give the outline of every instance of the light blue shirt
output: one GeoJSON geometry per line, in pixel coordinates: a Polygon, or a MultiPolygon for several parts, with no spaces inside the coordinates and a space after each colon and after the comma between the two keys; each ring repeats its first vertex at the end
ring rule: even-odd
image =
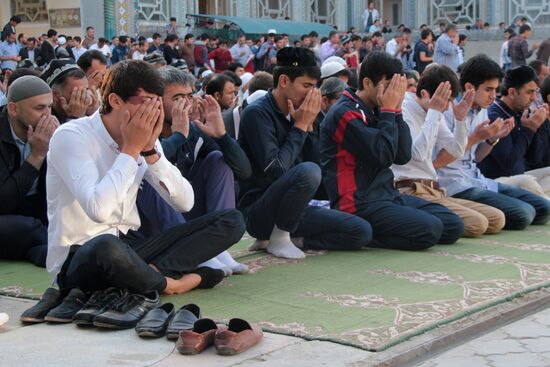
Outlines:
{"type": "Polygon", "coordinates": [[[444,32],[437,40],[435,45],[434,56],[434,62],[438,64],[446,65],[447,66],[456,72],[458,67],[458,46],[454,44],[449,36],[444,32]]]}
{"type": "MultiPolygon", "coordinates": [[[[446,190],[449,196],[462,192],[473,187],[498,192],[498,183],[491,179],[485,178],[475,163],[475,151],[479,145],[475,145],[465,152],[463,156],[446,166],[437,171],[439,184],[446,190]]],[[[470,136],[479,124],[488,119],[487,110],[482,108],[479,112],[472,109],[467,116],[465,122],[470,136]]],[[[445,115],[445,121],[450,130],[454,133],[456,128],[456,124],[451,109],[445,115]]],[[[446,147],[436,146],[436,152],[446,147]]]]}
{"type": "MultiPolygon", "coordinates": [[[[10,129],[16,145],[20,152],[20,167],[21,167],[26,159],[27,159],[31,152],[31,148],[29,143],[27,142],[23,142],[15,133],[10,123],[10,129]]],[[[27,196],[31,195],[36,194],[37,190],[38,179],[35,179],[31,188],[27,194],[27,196]]]]}
{"type": "Polygon", "coordinates": [[[240,63],[245,67],[249,60],[251,55],[252,55],[252,52],[247,44],[244,44],[241,46],[237,43],[231,47],[230,51],[234,62],[238,62],[240,63]],[[241,52],[243,52],[244,50],[244,53],[241,57],[241,52]]]}
{"type": "MultiPolygon", "coordinates": [[[[3,41],[5,42],[0,43],[0,56],[4,57],[9,56],[18,56],[18,47],[16,43],[9,44],[7,41],[3,41]]],[[[8,60],[4,61],[2,61],[0,67],[2,69],[8,69],[15,70],[17,63],[16,61],[8,60]]]]}

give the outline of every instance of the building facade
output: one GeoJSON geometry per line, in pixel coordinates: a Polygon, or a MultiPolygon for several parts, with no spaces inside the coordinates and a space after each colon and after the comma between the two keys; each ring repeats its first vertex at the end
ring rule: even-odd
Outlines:
{"type": "MultiPolygon", "coordinates": [[[[149,35],[153,30],[160,30],[169,20],[170,16],[175,16],[181,25],[186,24],[186,14],[210,14],[257,18],[291,19],[296,21],[325,23],[336,26],[340,30],[345,30],[353,26],[362,31],[362,16],[367,4],[367,0],[2,0],[0,4],[0,20],[4,25],[12,15],[19,15],[23,20],[17,30],[29,34],[36,35],[54,27],[61,33],[71,35],[82,34],[86,26],[91,25],[95,27],[98,35],[109,37],[122,34],[132,35],[141,34],[149,35]]],[[[460,24],[473,24],[478,17],[494,26],[501,22],[509,24],[518,16],[525,16],[535,25],[550,24],[550,0],[375,0],[375,6],[380,12],[383,20],[388,19],[393,26],[402,23],[414,29],[424,23],[435,26],[442,21],[454,21],[460,24]]]]}

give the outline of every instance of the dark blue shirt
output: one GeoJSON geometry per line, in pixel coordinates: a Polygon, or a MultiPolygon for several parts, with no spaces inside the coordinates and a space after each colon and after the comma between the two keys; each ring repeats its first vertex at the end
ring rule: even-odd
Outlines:
{"type": "Polygon", "coordinates": [[[526,171],[526,162],[531,161],[536,162],[541,160],[544,153],[545,145],[548,150],[548,143],[544,144],[542,134],[536,133],[521,125],[521,116],[523,111],[516,113],[507,105],[502,100],[498,99],[488,108],[488,116],[491,122],[495,121],[499,117],[505,119],[512,117],[515,119],[515,126],[510,134],[506,137],[502,138],[487,157],[481,162],[478,165],[482,173],[487,177],[492,179],[517,175],[522,174],[526,171]]]}

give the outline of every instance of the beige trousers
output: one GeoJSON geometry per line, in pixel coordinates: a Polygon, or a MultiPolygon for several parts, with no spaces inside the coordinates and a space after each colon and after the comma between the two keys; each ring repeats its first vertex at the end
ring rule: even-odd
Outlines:
{"type": "Polygon", "coordinates": [[[525,172],[525,174],[508,177],[501,177],[495,180],[505,184],[516,186],[548,199],[550,199],[550,167],[542,168],[525,172]]]}
{"type": "Polygon", "coordinates": [[[496,208],[483,204],[467,200],[450,197],[446,196],[444,191],[439,189],[434,189],[426,185],[419,183],[414,183],[415,187],[405,187],[398,189],[401,193],[421,198],[428,201],[442,205],[446,207],[461,218],[464,223],[464,237],[477,237],[483,234],[492,234],[500,232],[505,224],[505,217],[503,212],[496,208]]]}

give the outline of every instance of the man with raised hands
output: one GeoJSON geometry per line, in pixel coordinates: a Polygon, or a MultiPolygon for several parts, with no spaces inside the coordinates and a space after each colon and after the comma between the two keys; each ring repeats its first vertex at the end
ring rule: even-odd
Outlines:
{"type": "Polygon", "coordinates": [[[197,265],[217,255],[238,241],[244,232],[242,217],[238,210],[227,210],[208,214],[192,222],[182,224],[150,237],[142,237],[136,231],[140,226],[136,198],[140,184],[144,178],[163,199],[179,212],[188,212],[194,204],[193,190],[190,184],[166,158],[158,140],[164,121],[162,101],[163,83],[158,71],[151,65],[142,61],[121,61],[110,69],[103,87],[102,108],[91,116],[78,119],[63,125],[52,138],[48,155],[47,189],[49,226],[47,269],[62,291],[78,288],[84,291],[102,289],[109,287],[125,288],[140,295],[153,290],[167,294],[186,292],[196,287],[211,288],[223,279],[223,271],[209,268],[197,269],[197,265]]]}
{"type": "MultiPolygon", "coordinates": [[[[460,82],[463,91],[473,90],[475,93],[472,107],[468,113],[465,122],[469,132],[468,142],[464,155],[457,159],[447,152],[445,146],[436,146],[438,154],[434,162],[439,178],[439,182],[449,195],[458,198],[477,202],[492,206],[502,211],[506,217],[505,229],[518,230],[524,229],[530,224],[544,224],[550,216],[550,208],[548,200],[514,186],[503,184],[485,177],[476,164],[484,160],[491,152],[501,139],[509,135],[515,125],[513,116],[507,119],[497,118],[491,124],[487,114],[487,108],[495,101],[497,92],[502,76],[502,72],[498,64],[484,55],[477,55],[468,60],[461,71],[460,82]]],[[[452,109],[445,113],[447,125],[451,131],[455,131],[457,127],[452,109]]]]}
{"type": "Polygon", "coordinates": [[[368,220],[374,230],[374,239],[370,246],[404,250],[420,250],[428,248],[438,243],[449,244],[456,242],[462,235],[464,230],[462,220],[445,207],[413,196],[403,195],[394,187],[394,177],[390,167],[394,165],[404,165],[410,161],[412,141],[408,126],[403,120],[401,109],[407,86],[407,81],[401,61],[384,52],[374,52],[367,55],[360,68],[358,89],[357,94],[348,89],[335,105],[330,109],[321,126],[321,160],[323,171],[323,182],[330,198],[332,208],[347,212],[368,220]]]}
{"type": "Polygon", "coordinates": [[[459,88],[459,81],[455,73],[445,65],[431,65],[422,75],[419,81],[416,94],[406,93],[402,108],[403,112],[403,118],[409,127],[412,140],[412,158],[406,165],[393,165],[392,170],[395,177],[395,186],[401,193],[414,196],[443,205],[462,218],[464,225],[464,237],[476,237],[486,233],[497,233],[503,228],[505,220],[502,212],[496,208],[475,202],[450,197],[439,187],[438,178],[433,162],[434,149],[436,145],[442,146],[454,157],[461,157],[464,153],[468,139],[467,127],[464,122],[473,102],[474,90],[469,90],[464,94],[460,103],[455,104],[451,101],[458,96],[459,88]],[[451,107],[457,124],[454,133],[448,128],[443,113],[451,107]]]}

